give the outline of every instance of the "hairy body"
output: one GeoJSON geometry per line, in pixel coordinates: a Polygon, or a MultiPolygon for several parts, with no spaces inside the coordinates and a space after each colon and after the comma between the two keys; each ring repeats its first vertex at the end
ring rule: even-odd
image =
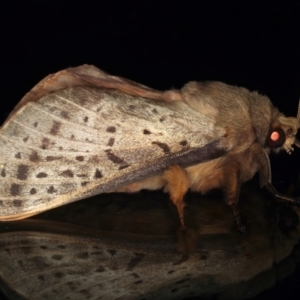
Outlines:
{"type": "Polygon", "coordinates": [[[192,108],[215,120],[215,127],[225,129],[223,144],[225,148],[230,150],[227,155],[183,169],[179,166],[172,166],[163,173],[122,187],[117,191],[133,193],[143,189],[154,190],[164,188],[164,192],[169,192],[171,201],[177,206],[182,227],[184,227],[184,196],[188,189],[203,194],[214,188],[222,188],[225,193],[225,200],[227,204],[232,206],[239,228],[243,230],[236,205],[239,199],[239,192],[241,183],[248,181],[259,171],[261,188],[271,183],[271,175],[268,154],[272,151],[268,141],[270,133],[279,128],[288,133],[281,144],[276,145],[276,150],[283,149],[290,153],[299,124],[296,118],[290,118],[291,123],[285,124],[285,118],[271,103],[267,97],[243,88],[230,86],[220,82],[209,82],[205,83],[191,82],[182,89],[182,97],[192,108]]]}

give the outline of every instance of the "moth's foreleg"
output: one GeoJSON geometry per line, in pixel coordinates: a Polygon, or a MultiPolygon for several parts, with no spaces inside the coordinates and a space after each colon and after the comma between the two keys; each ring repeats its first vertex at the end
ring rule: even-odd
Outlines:
{"type": "Polygon", "coordinates": [[[225,193],[225,200],[228,205],[230,205],[233,211],[235,218],[238,230],[242,233],[245,232],[245,227],[242,223],[239,212],[237,208],[237,205],[239,198],[240,189],[241,181],[240,177],[241,167],[239,162],[234,162],[230,164],[225,166],[224,165],[223,172],[223,185],[223,189],[225,193]]]}
{"type": "Polygon", "coordinates": [[[300,206],[300,198],[296,198],[287,196],[283,194],[277,192],[277,191],[271,182],[271,172],[269,158],[267,154],[263,148],[256,146],[255,151],[251,151],[256,158],[259,164],[260,184],[261,187],[264,187],[275,197],[276,201],[283,203],[288,203],[288,204],[300,206]]]}
{"type": "Polygon", "coordinates": [[[189,188],[189,181],[186,170],[182,168],[179,166],[172,166],[164,172],[163,177],[163,178],[166,182],[165,191],[169,193],[170,197],[170,198],[173,203],[177,208],[179,215],[182,230],[183,229],[185,229],[184,214],[184,208],[185,204],[184,201],[184,197],[186,193],[189,188]]]}

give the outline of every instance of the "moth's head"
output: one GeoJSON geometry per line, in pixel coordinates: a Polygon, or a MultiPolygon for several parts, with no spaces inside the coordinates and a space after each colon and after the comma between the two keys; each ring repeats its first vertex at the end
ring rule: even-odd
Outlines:
{"type": "Polygon", "coordinates": [[[300,100],[299,102],[298,112],[296,118],[292,117],[285,117],[284,115],[280,114],[273,124],[272,123],[271,129],[267,137],[266,146],[272,149],[277,152],[283,149],[290,154],[293,150],[293,144],[300,148],[300,141],[296,139],[296,135],[300,126],[300,100]]]}

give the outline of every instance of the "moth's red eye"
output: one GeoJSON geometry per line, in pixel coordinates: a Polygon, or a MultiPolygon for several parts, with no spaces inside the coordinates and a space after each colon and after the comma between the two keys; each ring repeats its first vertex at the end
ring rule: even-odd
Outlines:
{"type": "Polygon", "coordinates": [[[285,143],[286,137],[284,131],[280,128],[276,129],[275,129],[270,132],[267,138],[266,143],[270,148],[276,148],[280,147],[285,143]]]}
{"type": "Polygon", "coordinates": [[[279,132],[275,131],[271,133],[270,138],[271,140],[275,142],[279,140],[280,139],[280,135],[279,132]]]}

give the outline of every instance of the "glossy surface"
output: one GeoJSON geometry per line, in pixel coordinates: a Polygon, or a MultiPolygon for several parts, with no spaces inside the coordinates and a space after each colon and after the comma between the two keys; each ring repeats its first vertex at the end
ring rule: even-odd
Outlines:
{"type": "Polygon", "coordinates": [[[20,221],[0,223],[0,259],[2,263],[0,269],[3,291],[12,299],[18,299],[19,295],[26,299],[102,299],[101,296],[108,299],[158,299],[163,295],[164,299],[184,299],[190,297],[204,297],[214,295],[231,299],[240,299],[247,293],[252,296],[273,285],[277,279],[289,274],[287,266],[294,267],[298,258],[293,254],[293,264],[290,257],[288,265],[283,259],[289,256],[299,236],[299,230],[287,230],[285,234],[276,224],[283,228],[292,223],[297,224],[298,218],[290,209],[283,210],[281,206],[267,206],[262,194],[250,185],[244,188],[241,195],[241,215],[248,231],[243,236],[237,233],[233,216],[230,208],[223,204],[219,194],[201,197],[197,194],[188,194],[186,213],[186,222],[193,234],[191,238],[198,237],[198,246],[196,252],[188,256],[177,252],[178,242],[176,231],[179,226],[179,221],[175,208],[161,192],[144,192],[132,195],[122,194],[105,194],[61,207],[32,218],[20,221]],[[271,266],[282,261],[275,269],[271,266]]]}

